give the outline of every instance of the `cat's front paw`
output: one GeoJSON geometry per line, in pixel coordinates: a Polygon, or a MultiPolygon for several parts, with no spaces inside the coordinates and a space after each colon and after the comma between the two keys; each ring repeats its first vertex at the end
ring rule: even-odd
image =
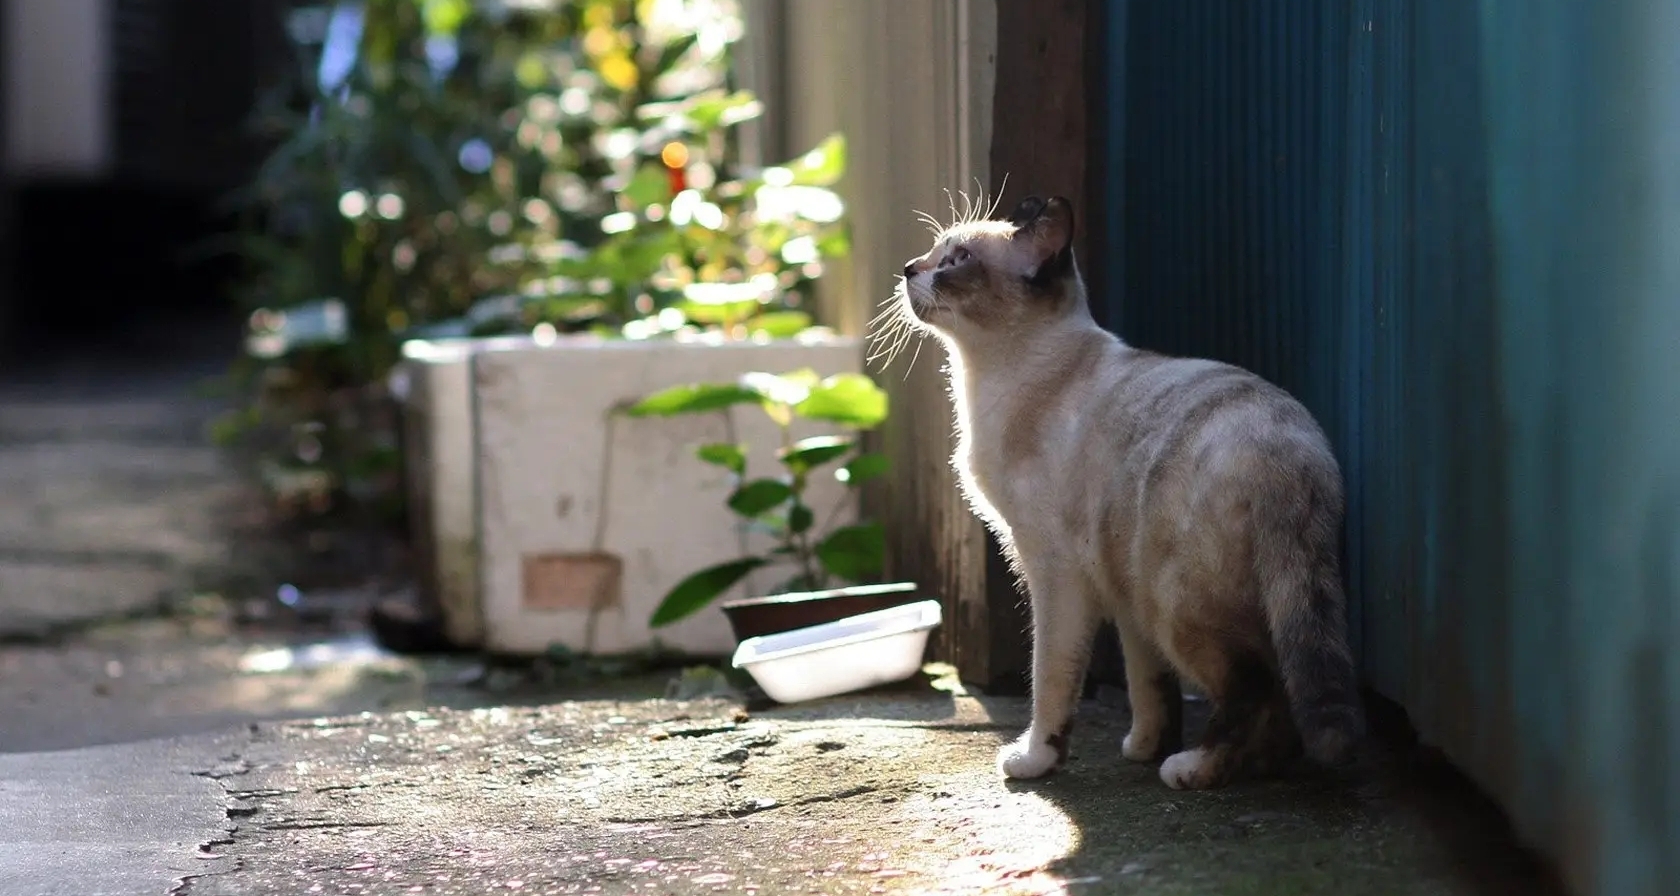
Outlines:
{"type": "Polygon", "coordinates": [[[1056,770],[1062,759],[1062,751],[1042,738],[1034,736],[1034,732],[1029,730],[1016,741],[1004,747],[999,753],[998,768],[1005,777],[1016,779],[1032,779],[1042,777],[1056,770]]]}

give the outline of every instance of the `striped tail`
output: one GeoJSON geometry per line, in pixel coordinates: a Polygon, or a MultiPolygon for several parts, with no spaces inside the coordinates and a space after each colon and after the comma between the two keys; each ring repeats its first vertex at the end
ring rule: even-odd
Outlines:
{"type": "Polygon", "coordinates": [[[1365,722],[1352,655],[1347,641],[1345,601],[1333,537],[1325,534],[1323,526],[1308,525],[1304,533],[1297,518],[1288,525],[1263,527],[1255,547],[1263,601],[1285,691],[1307,755],[1319,764],[1340,765],[1350,759],[1354,746],[1365,735],[1365,722]]]}

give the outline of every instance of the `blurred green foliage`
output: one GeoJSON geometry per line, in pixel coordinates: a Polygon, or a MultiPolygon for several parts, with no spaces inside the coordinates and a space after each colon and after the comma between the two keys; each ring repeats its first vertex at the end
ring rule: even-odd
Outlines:
{"type": "Polygon", "coordinates": [[[407,338],[526,333],[534,329],[648,339],[705,329],[732,338],[794,335],[813,324],[801,306],[824,263],[849,251],[843,204],[831,188],[845,171],[845,144],[837,134],[788,164],[754,169],[741,165],[738,126],[761,113],[759,101],[734,85],[730,56],[743,28],[734,0],[368,0],[319,8],[351,28],[346,44],[298,35],[296,75],[259,101],[254,123],[272,150],[253,181],[230,199],[247,224],[239,237],[215,249],[239,253],[248,271],[239,300],[250,316],[247,351],[230,380],[246,403],[215,426],[218,441],[255,443],[269,483],[317,514],[352,503],[388,519],[402,510],[395,425],[385,382],[407,338]],[[344,73],[323,84],[323,69],[344,73]]]}

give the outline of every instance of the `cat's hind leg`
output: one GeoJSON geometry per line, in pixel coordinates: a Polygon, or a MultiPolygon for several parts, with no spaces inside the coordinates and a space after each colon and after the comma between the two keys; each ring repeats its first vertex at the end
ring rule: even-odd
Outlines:
{"type": "Polygon", "coordinates": [[[1287,705],[1280,701],[1276,674],[1259,659],[1232,658],[1222,663],[1219,674],[1205,677],[1213,708],[1199,746],[1169,756],[1160,767],[1162,781],[1175,789],[1207,789],[1225,786],[1239,770],[1252,761],[1272,742],[1277,716],[1287,712],[1287,705]]]}
{"type": "Polygon", "coordinates": [[[1156,647],[1142,632],[1135,621],[1123,614],[1115,621],[1121,643],[1131,721],[1130,729],[1122,743],[1122,754],[1126,759],[1142,762],[1157,761],[1181,749],[1183,744],[1183,695],[1178,676],[1156,647]]]}
{"type": "Polygon", "coordinates": [[[1016,740],[999,751],[998,769],[1008,778],[1025,779],[1041,777],[1055,771],[1067,758],[1073,718],[1088,665],[1099,616],[1083,582],[1069,568],[1034,564],[1031,558],[1023,557],[1033,617],[1032,712],[1030,727],[1016,740]]]}

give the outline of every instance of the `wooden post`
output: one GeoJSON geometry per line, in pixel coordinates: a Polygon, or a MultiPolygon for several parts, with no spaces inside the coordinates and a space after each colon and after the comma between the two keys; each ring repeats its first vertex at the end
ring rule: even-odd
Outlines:
{"type": "MultiPolygon", "coordinates": [[[[1092,225],[1103,217],[1094,178],[1089,177],[1093,114],[1100,115],[1102,92],[1092,80],[1097,67],[1090,63],[1101,50],[1103,0],[998,0],[996,10],[998,34],[990,152],[990,190],[1000,194],[999,211],[1005,213],[1027,195],[1062,195],[1074,201],[1078,223],[1074,250],[1088,281],[1096,265],[1088,252],[1092,225]]],[[[984,672],[973,680],[991,693],[1024,693],[1030,664],[1030,619],[1027,606],[995,545],[988,539],[986,631],[968,633],[955,660],[967,678],[970,668],[984,672]]],[[[1112,666],[1112,635],[1097,656],[1100,669],[1112,666]]]]}

